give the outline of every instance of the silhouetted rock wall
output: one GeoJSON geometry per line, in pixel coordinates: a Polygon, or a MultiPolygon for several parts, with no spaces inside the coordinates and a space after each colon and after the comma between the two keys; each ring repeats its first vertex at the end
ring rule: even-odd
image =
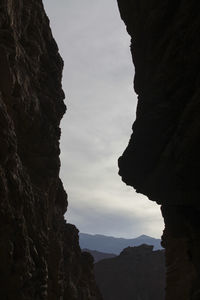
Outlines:
{"type": "Polygon", "coordinates": [[[167,279],[167,300],[180,299],[186,300],[191,299],[200,299],[200,220],[199,197],[200,191],[198,175],[200,168],[199,154],[200,150],[200,100],[199,96],[200,88],[200,41],[199,36],[200,22],[199,13],[200,3],[194,0],[188,1],[181,0],[177,1],[162,0],[118,0],[121,16],[127,26],[127,30],[131,37],[131,51],[135,68],[134,88],[138,96],[137,118],[133,126],[133,132],[128,146],[119,161],[120,174],[125,183],[134,187],[137,191],[146,195],[152,200],[162,205],[162,212],[165,223],[165,228],[163,238],[163,244],[166,249],[167,279]]]}
{"type": "Polygon", "coordinates": [[[95,264],[95,275],[99,287],[105,300],[131,300],[135,299],[146,300],[164,300],[165,288],[165,267],[164,250],[153,251],[153,246],[146,245],[142,245],[137,247],[129,247],[123,250],[120,255],[114,258],[105,259],[100,261],[95,264]]]}
{"type": "Polygon", "coordinates": [[[61,86],[61,80],[63,63],[58,51],[57,45],[52,37],[48,19],[45,14],[41,0],[2,0],[0,4],[0,114],[0,271],[0,300],[31,300],[86,299],[100,299],[93,276],[93,265],[90,257],[82,255],[78,242],[78,233],[76,228],[66,223],[63,216],[67,208],[67,197],[59,177],[60,162],[59,157],[60,121],[65,111],[64,96],[61,86]]]}

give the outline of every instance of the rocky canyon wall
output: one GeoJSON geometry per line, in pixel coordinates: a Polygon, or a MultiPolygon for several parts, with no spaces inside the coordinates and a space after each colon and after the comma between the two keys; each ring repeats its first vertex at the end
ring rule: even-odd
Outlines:
{"type": "Polygon", "coordinates": [[[198,175],[200,168],[200,87],[200,39],[199,35],[200,25],[199,11],[200,3],[193,0],[188,1],[180,0],[175,1],[163,0],[118,0],[119,9],[122,18],[127,26],[127,30],[131,37],[131,51],[135,68],[134,88],[138,96],[137,116],[133,126],[133,132],[128,146],[119,160],[119,173],[125,183],[134,187],[137,192],[147,195],[149,199],[161,204],[161,208],[165,223],[165,228],[163,236],[163,244],[166,249],[166,263],[167,271],[166,300],[200,300],[200,207],[199,202],[200,188],[198,175]]]}
{"type": "Polygon", "coordinates": [[[0,4],[0,126],[0,284],[0,300],[76,300],[101,299],[94,280],[93,271],[93,263],[89,254],[82,254],[78,242],[78,231],[74,226],[66,223],[63,216],[67,208],[67,197],[59,176],[60,162],[59,158],[60,120],[65,112],[64,97],[61,85],[63,62],[58,52],[57,46],[52,36],[48,19],[45,13],[41,0],[2,0],[0,4]]]}
{"type": "Polygon", "coordinates": [[[127,247],[117,257],[100,260],[95,265],[95,274],[98,285],[102,293],[104,300],[164,300],[164,296],[165,292],[164,288],[165,282],[165,267],[164,250],[153,251],[153,246],[143,244],[136,247],[127,247]]]}

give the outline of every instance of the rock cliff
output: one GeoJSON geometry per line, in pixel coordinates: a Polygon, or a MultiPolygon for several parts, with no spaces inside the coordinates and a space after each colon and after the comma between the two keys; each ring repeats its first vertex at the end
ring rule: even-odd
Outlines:
{"type": "Polygon", "coordinates": [[[95,264],[95,274],[97,282],[104,298],[104,300],[131,300],[135,299],[146,300],[164,300],[165,288],[165,273],[164,250],[153,251],[153,246],[146,245],[142,245],[137,247],[129,247],[123,250],[120,255],[114,258],[105,259],[100,261],[95,264]]]}
{"type": "Polygon", "coordinates": [[[199,96],[200,72],[200,41],[199,36],[200,22],[199,13],[200,3],[194,0],[188,1],[180,0],[176,1],[162,0],[118,0],[119,9],[131,38],[131,51],[135,68],[134,88],[138,96],[137,116],[133,126],[133,132],[128,146],[119,161],[120,174],[125,183],[134,187],[137,192],[147,195],[149,199],[161,204],[165,225],[163,244],[166,249],[167,280],[166,295],[167,300],[179,299],[186,300],[200,299],[200,261],[199,257],[200,249],[200,213],[199,196],[200,192],[198,174],[200,167],[199,153],[200,147],[200,100],[199,96]]]}
{"type": "Polygon", "coordinates": [[[61,86],[61,81],[63,62],[58,52],[58,48],[52,36],[49,26],[49,20],[45,14],[41,0],[2,0],[0,4],[0,110],[0,258],[0,300],[23,300],[94,299],[101,299],[94,280],[92,258],[87,254],[82,254],[78,242],[78,232],[75,227],[66,223],[63,216],[67,208],[67,196],[63,188],[59,175],[60,162],[59,158],[60,120],[65,112],[64,95],[61,86]]]}

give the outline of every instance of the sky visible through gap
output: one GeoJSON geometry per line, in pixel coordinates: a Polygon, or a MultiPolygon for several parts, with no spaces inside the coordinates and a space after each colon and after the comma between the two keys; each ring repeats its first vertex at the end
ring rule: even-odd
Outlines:
{"type": "Polygon", "coordinates": [[[50,25],[65,64],[63,76],[63,87],[66,97],[65,102],[67,106],[67,111],[61,123],[62,134],[61,139],[61,171],[60,175],[69,198],[69,205],[66,217],[68,222],[76,225],[81,232],[96,234],[104,234],[119,237],[132,238],[144,234],[156,237],[160,237],[164,228],[159,206],[142,195],[137,194],[132,188],[125,185],[119,176],[117,163],[118,157],[122,154],[126,147],[131,134],[131,129],[135,114],[137,99],[133,89],[133,83],[134,69],[129,48],[130,40],[125,27],[119,16],[116,0],[43,0],[46,11],[50,19],[50,25]]]}

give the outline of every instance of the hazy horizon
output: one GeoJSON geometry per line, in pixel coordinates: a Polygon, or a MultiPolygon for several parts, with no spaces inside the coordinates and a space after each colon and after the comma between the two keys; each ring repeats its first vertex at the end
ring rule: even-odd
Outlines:
{"type": "Polygon", "coordinates": [[[156,237],[143,234],[142,234],[135,236],[127,238],[126,238],[122,236],[117,236],[117,237],[115,236],[103,234],[96,233],[94,234],[83,232],[79,232],[79,234],[83,234],[95,236],[99,236],[100,234],[100,236],[113,237],[119,239],[117,238],[122,239],[132,239],[139,238],[144,236],[145,237],[150,237],[156,239],[161,239],[161,237],[156,238],[158,237],[156,237]]]}

